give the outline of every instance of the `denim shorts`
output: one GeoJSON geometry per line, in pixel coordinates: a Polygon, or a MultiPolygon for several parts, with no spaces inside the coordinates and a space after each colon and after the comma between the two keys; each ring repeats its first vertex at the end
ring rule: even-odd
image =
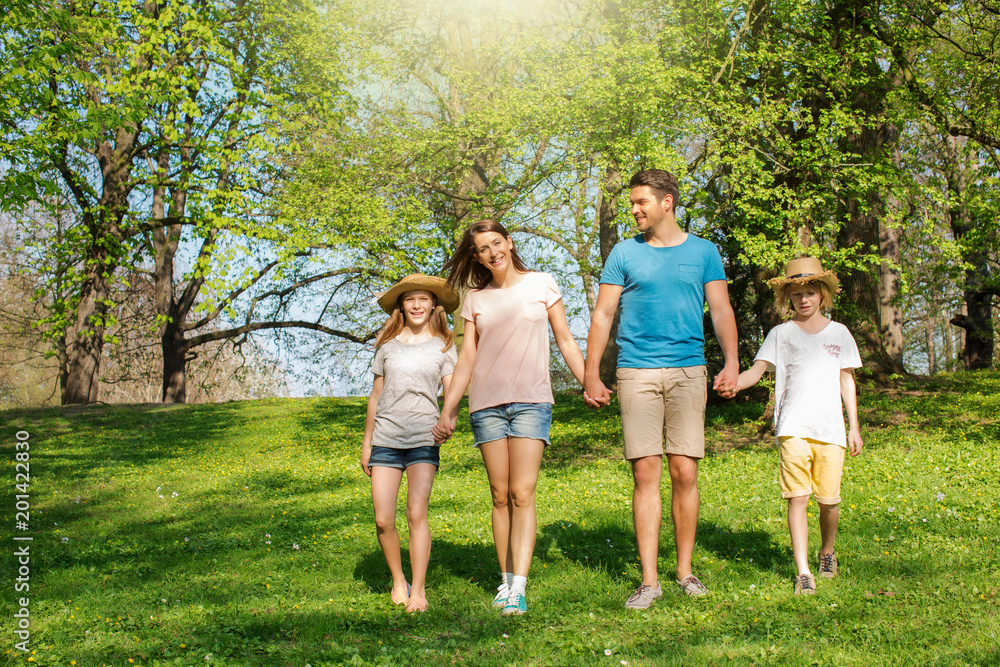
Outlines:
{"type": "Polygon", "coordinates": [[[412,464],[428,463],[433,464],[437,469],[440,465],[440,452],[438,446],[423,446],[412,448],[397,448],[378,446],[373,446],[368,465],[372,467],[377,466],[405,469],[412,464]]]}
{"type": "Polygon", "coordinates": [[[470,422],[476,446],[489,442],[509,437],[542,440],[546,445],[550,444],[550,433],[552,406],[548,403],[507,403],[478,410],[470,414],[470,422]]]}

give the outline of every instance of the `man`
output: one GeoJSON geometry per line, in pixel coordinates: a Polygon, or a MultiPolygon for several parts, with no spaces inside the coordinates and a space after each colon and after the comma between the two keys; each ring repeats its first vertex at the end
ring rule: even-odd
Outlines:
{"type": "Polygon", "coordinates": [[[588,338],[584,389],[586,403],[594,408],[610,403],[610,393],[599,377],[600,363],[608,342],[613,317],[620,303],[622,309],[617,338],[619,349],[617,376],[626,460],[631,462],[634,480],[633,515],[642,570],[642,583],[624,605],[631,609],[646,609],[663,594],[658,579],[659,532],[662,515],[660,485],[665,451],[672,488],[671,507],[677,551],[676,581],[685,595],[698,596],[708,592],[691,570],[700,501],[697,482],[698,462],[704,455],[704,413],[707,397],[707,374],[704,355],[703,311],[707,301],[716,335],[725,357],[725,367],[713,380],[716,391],[734,386],[739,372],[736,324],[720,254],[712,243],[680,230],[674,219],[679,190],[676,178],[666,171],[654,169],[637,172],[630,181],[632,212],[640,234],[615,246],[605,264],[588,338]]]}

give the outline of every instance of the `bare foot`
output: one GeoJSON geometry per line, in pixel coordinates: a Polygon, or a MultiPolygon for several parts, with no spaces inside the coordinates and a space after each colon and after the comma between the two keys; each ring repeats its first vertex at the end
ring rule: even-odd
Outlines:
{"type": "Polygon", "coordinates": [[[405,612],[424,612],[428,607],[427,599],[423,597],[411,596],[405,608],[405,612]]]}
{"type": "Polygon", "coordinates": [[[408,600],[410,585],[406,583],[405,587],[393,587],[390,596],[392,602],[397,605],[406,604],[408,600]]]}

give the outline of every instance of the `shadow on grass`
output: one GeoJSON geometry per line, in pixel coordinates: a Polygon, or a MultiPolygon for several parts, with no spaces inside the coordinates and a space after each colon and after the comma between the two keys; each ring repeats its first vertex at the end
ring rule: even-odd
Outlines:
{"type": "Polygon", "coordinates": [[[358,440],[362,437],[365,423],[367,399],[363,398],[343,398],[319,399],[311,402],[309,409],[296,415],[296,420],[300,427],[308,431],[320,431],[333,425],[340,427],[346,430],[356,432],[358,440]]]}
{"type": "Polygon", "coordinates": [[[561,521],[542,526],[536,542],[535,551],[536,557],[543,561],[553,561],[552,553],[555,549],[565,558],[577,564],[590,569],[601,571],[613,579],[620,577],[622,572],[636,564],[635,536],[632,530],[621,525],[606,522],[592,527],[582,527],[576,524],[561,521]]]}
{"type": "MultiPolygon", "coordinates": [[[[492,545],[474,544],[457,544],[446,540],[432,539],[432,548],[427,577],[429,581],[441,578],[443,572],[462,580],[473,582],[486,592],[491,593],[498,577],[496,553],[492,545]]],[[[361,556],[354,570],[354,577],[373,590],[388,593],[391,585],[391,578],[382,550],[375,550],[361,556]]],[[[401,554],[404,573],[409,577],[411,570],[407,545],[404,541],[401,554]]]]}
{"type": "MultiPolygon", "coordinates": [[[[162,501],[164,515],[121,516],[115,521],[93,526],[86,532],[75,531],[71,526],[111,511],[102,507],[113,504],[124,492],[106,493],[100,500],[77,504],[71,501],[46,513],[66,535],[66,543],[59,543],[49,529],[38,533],[38,549],[32,553],[40,568],[51,573],[81,569],[113,582],[130,581],[144,590],[149,586],[157,587],[177,576],[213,577],[216,570],[246,570],[249,563],[274,562],[273,568],[280,571],[285,559],[294,556],[306,560],[322,561],[339,558],[341,554],[321,537],[326,532],[335,533],[355,524],[355,517],[368,509],[370,500],[364,496],[354,499],[344,499],[335,507],[328,505],[321,485],[299,486],[295,478],[290,478],[295,494],[317,493],[317,510],[303,509],[280,515],[256,494],[240,495],[227,488],[205,491],[188,507],[181,509],[169,506],[177,501],[167,496],[162,501]]],[[[287,482],[280,475],[267,480],[280,496],[286,493],[281,485],[287,482]]],[[[65,581],[76,581],[76,575],[70,575],[65,581]]],[[[67,596],[72,591],[59,591],[67,596]]]]}
{"type": "MultiPolygon", "coordinates": [[[[171,635],[168,641],[149,641],[133,644],[128,651],[109,649],[91,643],[75,650],[74,656],[79,665],[128,664],[136,657],[143,663],[156,660],[158,664],[209,664],[221,660],[228,664],[277,666],[311,664],[323,667],[348,664],[380,665],[417,664],[431,657],[439,665],[443,656],[472,654],[481,656],[496,653],[501,633],[508,628],[498,617],[487,621],[463,606],[460,600],[454,606],[443,600],[440,605],[448,610],[444,613],[433,608],[426,614],[413,615],[389,609],[365,616],[349,611],[299,611],[284,605],[271,605],[245,609],[238,613],[227,610],[217,610],[188,619],[182,632],[171,635]],[[432,641],[433,651],[424,651],[432,641]]],[[[513,657],[509,658],[498,662],[506,665],[513,657]]],[[[148,625],[160,625],[156,620],[148,625]]]]}
{"type": "Polygon", "coordinates": [[[37,458],[49,477],[62,480],[89,478],[90,470],[98,465],[113,467],[139,467],[189,454],[211,446],[234,430],[242,428],[246,417],[246,406],[239,403],[176,405],[148,404],[111,406],[105,405],[78,406],[70,408],[38,410],[22,413],[25,423],[21,425],[18,414],[7,412],[0,417],[0,424],[29,429],[32,435],[32,459],[37,458]],[[68,441],[65,445],[57,438],[81,432],[91,433],[85,444],[86,454],[82,455],[66,451],[77,446],[68,441]]]}
{"type": "MultiPolygon", "coordinates": [[[[585,567],[601,570],[615,579],[636,564],[635,534],[631,527],[606,523],[588,530],[572,524],[557,522],[542,527],[536,545],[536,556],[542,560],[550,560],[548,553],[556,546],[563,556],[585,567]]],[[[697,545],[724,560],[733,561],[737,559],[760,571],[771,571],[777,568],[791,568],[791,557],[786,549],[775,544],[771,534],[762,530],[736,530],[710,522],[701,521],[698,526],[697,545]]],[[[662,525],[660,555],[670,563],[674,562],[672,528],[668,520],[662,525]]]]}
{"type": "Polygon", "coordinates": [[[773,571],[776,567],[790,570],[795,566],[787,549],[779,546],[774,542],[772,534],[763,530],[742,530],[720,525],[714,522],[702,521],[698,525],[697,543],[700,547],[713,553],[720,558],[732,561],[739,559],[757,569],[763,571],[773,571]]]}

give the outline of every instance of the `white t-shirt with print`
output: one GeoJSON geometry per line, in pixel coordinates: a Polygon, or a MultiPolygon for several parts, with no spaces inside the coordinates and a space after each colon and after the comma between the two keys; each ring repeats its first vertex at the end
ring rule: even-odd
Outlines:
{"type": "Polygon", "coordinates": [[[831,321],[821,332],[809,334],[791,320],[772,328],[754,359],[768,362],[775,371],[775,406],[774,417],[777,436],[805,437],[846,447],[847,443],[840,388],[840,373],[842,369],[860,368],[862,364],[858,348],[852,335],[844,325],[831,321]]]}

